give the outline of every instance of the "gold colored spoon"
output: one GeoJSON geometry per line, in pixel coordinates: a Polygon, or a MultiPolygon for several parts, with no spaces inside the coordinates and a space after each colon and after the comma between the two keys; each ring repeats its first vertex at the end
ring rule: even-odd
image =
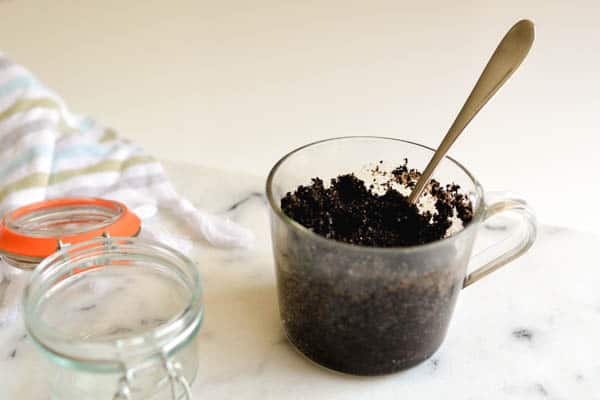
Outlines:
{"type": "Polygon", "coordinates": [[[418,199],[438,164],[444,157],[454,142],[470,122],[520,65],[528,53],[534,41],[534,24],[528,20],[520,20],[506,34],[491,57],[470,94],[447,133],[422,174],[409,197],[410,203],[415,203],[418,199]]]}

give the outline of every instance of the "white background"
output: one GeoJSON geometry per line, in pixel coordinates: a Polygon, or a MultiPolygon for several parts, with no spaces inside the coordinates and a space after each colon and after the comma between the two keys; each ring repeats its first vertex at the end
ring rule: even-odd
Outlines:
{"type": "Polygon", "coordinates": [[[31,69],[42,81],[65,97],[73,110],[91,115],[139,143],[157,157],[266,175],[270,166],[283,154],[303,143],[327,137],[361,134],[402,137],[436,147],[499,40],[512,24],[524,16],[536,22],[537,39],[529,58],[457,142],[450,153],[471,169],[487,189],[509,189],[530,200],[543,222],[595,230],[599,219],[600,175],[597,167],[600,119],[600,4],[597,0],[559,1],[546,0],[460,1],[287,1],[281,0],[229,1],[118,1],[0,0],[0,50],[31,69]]]}

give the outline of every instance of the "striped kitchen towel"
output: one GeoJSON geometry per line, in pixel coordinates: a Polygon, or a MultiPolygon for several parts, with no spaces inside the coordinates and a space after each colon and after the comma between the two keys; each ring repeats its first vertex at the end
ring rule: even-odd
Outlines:
{"type": "MultiPolygon", "coordinates": [[[[71,113],[61,98],[45,87],[26,69],[0,53],[0,214],[20,206],[33,202],[56,197],[102,197],[122,201],[135,211],[140,211],[142,220],[153,215],[160,208],[168,209],[196,236],[203,238],[213,245],[225,247],[248,247],[254,238],[251,232],[224,218],[210,214],[196,208],[187,200],[178,195],[168,180],[162,167],[155,159],[145,154],[139,146],[121,138],[113,131],[90,118],[71,113]]],[[[155,232],[161,235],[161,239],[165,239],[164,232],[155,232]]]]}
{"type": "MultiPolygon", "coordinates": [[[[187,254],[196,239],[201,238],[216,246],[227,247],[248,247],[254,242],[252,233],[229,220],[200,210],[187,200],[178,195],[169,181],[160,163],[144,153],[140,147],[119,137],[116,133],[91,119],[71,113],[61,98],[45,87],[27,70],[0,53],[0,214],[29,203],[57,197],[100,197],[122,201],[141,217],[144,224],[142,236],[154,238],[187,254]],[[164,226],[154,218],[160,208],[168,211],[182,232],[165,231],[164,226]]],[[[21,321],[21,294],[30,275],[0,262],[0,328],[13,321],[21,321]]],[[[1,342],[10,331],[0,329],[1,342]]]]}

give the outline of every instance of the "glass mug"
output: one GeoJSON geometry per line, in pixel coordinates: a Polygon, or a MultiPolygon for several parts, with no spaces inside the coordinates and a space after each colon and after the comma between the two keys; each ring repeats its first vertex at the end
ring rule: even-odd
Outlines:
{"type": "Polygon", "coordinates": [[[361,375],[377,375],[395,372],[415,365],[429,358],[442,344],[460,290],[526,252],[534,242],[536,234],[536,221],[533,213],[524,201],[503,195],[492,203],[486,202],[482,187],[469,171],[453,159],[446,157],[437,168],[434,178],[443,184],[457,183],[473,203],[473,219],[464,229],[447,238],[418,246],[381,248],[353,245],[321,237],[288,217],[280,209],[280,199],[299,185],[309,185],[311,178],[320,177],[326,182],[342,173],[356,172],[368,162],[383,160],[388,165],[399,166],[408,158],[410,167],[422,169],[433,155],[434,150],[422,145],[402,140],[378,137],[343,137],[312,143],[295,150],[284,157],[272,168],[267,181],[266,190],[271,209],[271,225],[281,322],[289,341],[308,358],[328,368],[342,372],[361,375]],[[490,261],[476,267],[469,265],[474,241],[479,226],[493,215],[511,211],[521,218],[507,249],[489,248],[483,252],[490,261]]]}

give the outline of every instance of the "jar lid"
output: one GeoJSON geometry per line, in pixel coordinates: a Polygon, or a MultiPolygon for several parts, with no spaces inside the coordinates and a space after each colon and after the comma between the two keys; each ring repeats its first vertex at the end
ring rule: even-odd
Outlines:
{"type": "Polygon", "coordinates": [[[27,205],[5,214],[0,223],[0,253],[13,265],[22,268],[32,268],[42,260],[52,254],[65,244],[73,244],[87,241],[103,234],[107,234],[117,237],[129,237],[136,236],[141,228],[141,220],[122,203],[116,201],[97,198],[60,198],[51,200],[42,201],[27,205]]]}

